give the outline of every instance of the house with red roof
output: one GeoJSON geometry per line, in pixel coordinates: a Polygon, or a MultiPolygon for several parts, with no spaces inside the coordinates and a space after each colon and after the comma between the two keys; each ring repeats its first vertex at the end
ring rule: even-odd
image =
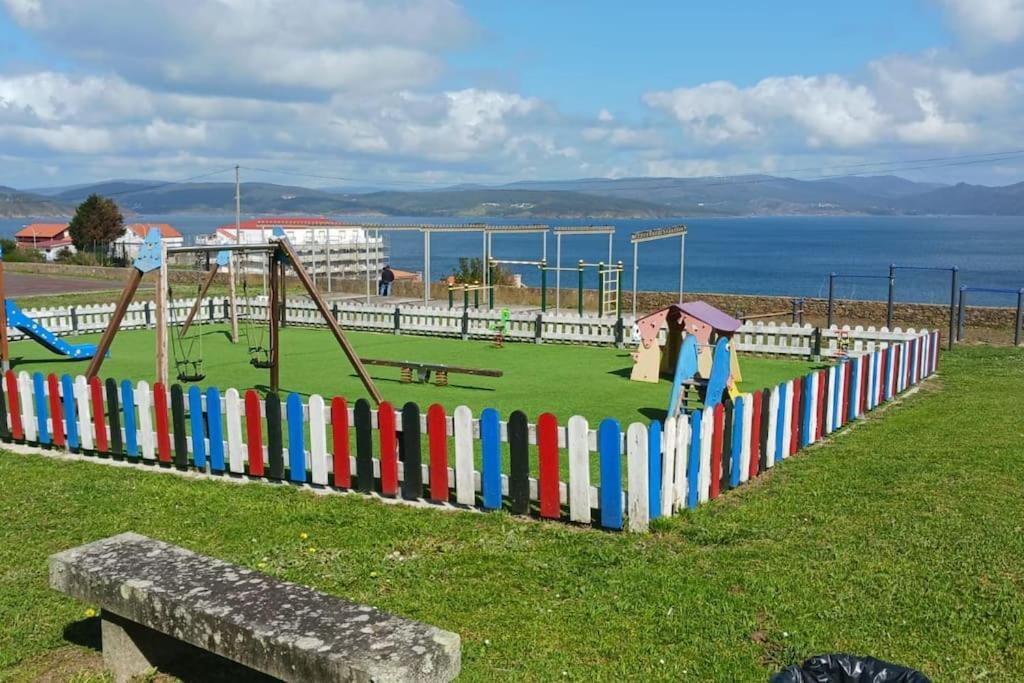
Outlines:
{"type": "Polygon", "coordinates": [[[65,223],[34,223],[25,226],[15,234],[15,239],[19,248],[28,249],[34,249],[42,253],[47,261],[53,261],[61,250],[68,249],[72,254],[76,251],[69,234],[69,225],[65,223]]]}
{"type": "Polygon", "coordinates": [[[179,247],[184,245],[184,238],[182,233],[167,223],[133,223],[125,226],[125,233],[111,244],[111,250],[113,255],[132,259],[136,257],[146,237],[153,228],[159,230],[162,240],[167,247],[179,247]]]}

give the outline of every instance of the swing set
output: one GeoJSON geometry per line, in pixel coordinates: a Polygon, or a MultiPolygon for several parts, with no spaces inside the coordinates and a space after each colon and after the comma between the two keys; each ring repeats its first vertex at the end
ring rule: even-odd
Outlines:
{"type": "MultiPolygon", "coordinates": [[[[170,349],[178,381],[190,383],[202,381],[206,377],[203,357],[202,324],[190,333],[203,299],[219,269],[230,265],[232,252],[261,253],[267,257],[269,299],[266,309],[266,326],[253,314],[245,277],[240,280],[247,313],[242,319],[242,333],[251,366],[269,371],[271,392],[280,390],[280,327],[284,320],[286,298],[284,282],[289,266],[313,302],[372,399],[379,405],[383,398],[282,230],[278,228],[268,242],[257,244],[201,245],[168,248],[162,241],[159,231],[152,229],[146,238],[109,323],[86,372],[87,379],[97,376],[126,312],[144,276],[158,270],[156,317],[156,381],[168,385],[168,345],[170,349]],[[188,315],[180,324],[171,299],[173,293],[169,285],[167,255],[188,254],[202,257],[216,251],[217,259],[203,282],[197,285],[197,297],[188,315]]],[[[238,340],[234,330],[238,329],[237,301],[231,295],[229,303],[233,342],[238,340]]]]}

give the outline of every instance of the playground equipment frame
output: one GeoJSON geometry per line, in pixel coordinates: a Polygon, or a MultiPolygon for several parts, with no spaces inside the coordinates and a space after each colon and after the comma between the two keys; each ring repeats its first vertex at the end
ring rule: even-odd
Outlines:
{"type": "Polygon", "coordinates": [[[1024,288],[1015,289],[1007,288],[975,287],[962,286],[959,290],[959,303],[957,316],[956,333],[958,343],[964,339],[966,323],[966,294],[973,292],[979,292],[1001,294],[1015,294],[1017,298],[1014,333],[1014,346],[1021,346],[1022,323],[1024,323],[1024,288]]]}
{"type": "Polygon", "coordinates": [[[685,252],[685,238],[688,230],[685,224],[635,232],[631,234],[630,241],[633,247],[632,317],[636,320],[637,310],[637,296],[639,265],[638,254],[638,247],[640,243],[653,241],[680,236],[679,285],[679,299],[681,303],[684,284],[685,252]]]}
{"type": "Polygon", "coordinates": [[[287,266],[291,266],[300,283],[316,306],[374,402],[380,404],[383,398],[298,257],[284,233],[279,228],[269,242],[259,244],[199,245],[168,248],[163,242],[157,229],[152,229],[149,234],[135,262],[123,291],[86,372],[87,379],[97,376],[107,353],[120,327],[121,322],[145,274],[159,270],[156,315],[157,348],[156,353],[156,377],[158,382],[168,385],[167,358],[169,319],[167,256],[171,254],[214,252],[262,252],[268,255],[269,289],[268,321],[270,334],[270,390],[278,393],[280,362],[279,325],[285,309],[284,278],[287,266]]]}
{"type": "Polygon", "coordinates": [[[834,283],[837,278],[850,279],[867,279],[871,280],[884,279],[889,281],[891,289],[892,283],[892,277],[885,275],[863,274],[840,273],[830,272],[828,276],[827,320],[827,327],[831,328],[834,322],[834,283]]]}
{"type": "MultiPolygon", "coordinates": [[[[561,289],[560,282],[561,273],[563,269],[561,265],[561,243],[562,237],[593,235],[608,235],[608,264],[612,264],[613,252],[613,241],[615,230],[614,226],[564,226],[554,228],[553,231],[555,236],[556,248],[555,273],[556,287],[555,310],[557,314],[560,310],[560,293],[561,289]]],[[[577,309],[582,311],[582,301],[578,301],[577,309]]],[[[573,270],[567,268],[563,270],[573,270]]],[[[578,265],[578,269],[582,270],[578,265]]]]}
{"type": "Polygon", "coordinates": [[[952,349],[956,339],[956,323],[959,268],[954,265],[946,267],[936,267],[889,264],[889,287],[887,303],[887,328],[892,329],[893,321],[894,297],[896,270],[905,270],[943,272],[949,271],[951,275],[951,287],[949,317],[948,349],[952,349]]]}

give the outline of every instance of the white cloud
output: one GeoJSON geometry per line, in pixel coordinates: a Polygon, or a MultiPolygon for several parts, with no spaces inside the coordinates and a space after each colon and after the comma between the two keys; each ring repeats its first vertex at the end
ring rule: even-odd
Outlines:
{"type": "Polygon", "coordinates": [[[460,8],[450,0],[306,0],[298,5],[290,0],[211,0],[203,2],[166,2],[162,0],[108,0],[99,12],[96,3],[82,0],[3,0],[13,18],[58,52],[67,53],[83,63],[106,69],[113,68],[137,83],[197,91],[216,89],[219,93],[251,93],[257,86],[270,86],[292,90],[331,91],[344,88],[356,90],[387,90],[432,82],[444,69],[439,52],[464,43],[472,34],[472,26],[460,8]]]}
{"type": "Polygon", "coordinates": [[[1024,37],[1024,0],[938,0],[948,13],[949,22],[953,29],[974,43],[992,43],[1009,44],[1017,41],[1024,37]]]}
{"type": "Polygon", "coordinates": [[[753,140],[777,132],[786,126],[794,126],[802,132],[806,144],[815,147],[827,146],[852,147],[874,141],[887,123],[886,116],[880,111],[874,96],[868,89],[835,75],[818,77],[795,76],[767,78],[748,88],[741,88],[729,82],[714,82],[690,88],[647,93],[643,98],[648,105],[671,112],[683,127],[694,139],[706,144],[735,143],[753,140]]]}

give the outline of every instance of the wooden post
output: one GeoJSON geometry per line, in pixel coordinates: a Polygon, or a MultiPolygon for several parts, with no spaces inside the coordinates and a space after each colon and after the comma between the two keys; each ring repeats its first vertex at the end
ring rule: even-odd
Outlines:
{"type": "Polygon", "coordinates": [[[279,322],[280,318],[278,312],[281,269],[273,252],[269,257],[269,290],[268,313],[270,348],[269,352],[270,370],[270,390],[276,394],[279,390],[279,322]]]}
{"type": "Polygon", "coordinates": [[[6,296],[4,282],[4,266],[1,254],[0,256],[0,366],[4,373],[11,368],[10,364],[9,341],[7,331],[6,300],[6,296]]]}
{"type": "MultiPolygon", "coordinates": [[[[369,375],[359,357],[330,311],[326,302],[312,283],[307,272],[298,258],[287,239],[281,239],[278,243],[280,250],[290,259],[292,267],[299,281],[313,301],[331,330],[335,338],[359,376],[364,386],[375,402],[379,405],[383,400],[382,396],[369,375]]],[[[272,352],[277,354],[276,345],[272,352]]]]}
{"type": "Polygon", "coordinates": [[[166,254],[166,247],[164,244],[161,248],[161,257],[157,285],[156,346],[156,381],[161,382],[165,387],[169,387],[168,378],[168,358],[169,308],[171,304],[169,300],[169,281],[166,254]]]}
{"type": "MultiPolygon", "coordinates": [[[[179,337],[184,337],[198,312],[202,301],[205,297],[209,288],[219,269],[219,265],[215,262],[212,266],[206,279],[202,284],[197,297],[184,323],[179,332],[179,337]]],[[[234,341],[234,335],[238,330],[233,330],[232,340],[234,341]]]]}
{"type": "Polygon", "coordinates": [[[117,332],[128,307],[138,288],[143,276],[143,272],[133,268],[110,321],[102,336],[97,348],[96,353],[91,360],[86,373],[86,377],[90,378],[98,375],[99,370],[117,332]]]}
{"type": "Polygon", "coordinates": [[[278,283],[278,294],[280,310],[280,326],[283,327],[287,326],[287,304],[286,281],[287,272],[285,263],[283,261],[279,264],[278,283]]]}

